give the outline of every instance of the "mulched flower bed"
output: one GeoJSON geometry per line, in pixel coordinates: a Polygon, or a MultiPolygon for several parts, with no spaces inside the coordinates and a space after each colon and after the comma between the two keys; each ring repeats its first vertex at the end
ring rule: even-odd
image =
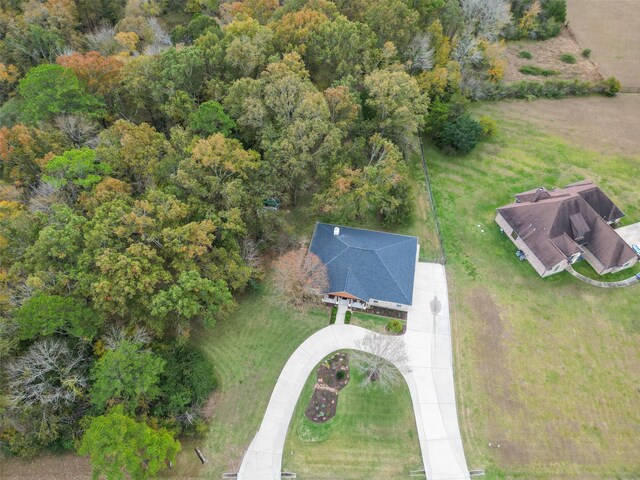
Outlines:
{"type": "Polygon", "coordinates": [[[367,309],[362,312],[366,313],[386,317],[399,319],[403,320],[407,320],[407,312],[401,311],[369,305],[367,309]]]}
{"type": "Polygon", "coordinates": [[[324,362],[317,370],[317,382],[308,406],[305,412],[306,417],[311,421],[315,423],[323,423],[334,417],[336,412],[338,396],[338,392],[347,385],[350,379],[349,366],[349,358],[348,354],[342,353],[338,353],[324,362]]]}

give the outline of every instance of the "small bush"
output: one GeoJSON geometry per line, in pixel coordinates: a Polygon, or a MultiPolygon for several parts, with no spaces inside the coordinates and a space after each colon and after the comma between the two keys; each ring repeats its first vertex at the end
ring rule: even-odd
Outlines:
{"type": "Polygon", "coordinates": [[[531,53],[527,51],[520,51],[518,54],[519,57],[522,58],[528,59],[532,59],[533,57],[531,53]]]}
{"type": "Polygon", "coordinates": [[[525,65],[519,69],[520,72],[527,75],[546,76],[550,76],[559,74],[559,71],[545,69],[532,65],[525,65]]]}
{"type": "Polygon", "coordinates": [[[495,120],[490,117],[486,116],[480,116],[479,123],[482,128],[482,136],[485,138],[490,138],[494,136],[497,132],[497,124],[495,120]]]}
{"type": "Polygon", "coordinates": [[[347,311],[345,315],[345,324],[350,324],[352,312],[351,311],[347,311]]]}
{"type": "Polygon", "coordinates": [[[342,380],[346,378],[346,371],[342,370],[339,370],[336,375],[336,377],[338,380],[342,380]]]}
{"type": "Polygon", "coordinates": [[[335,305],[331,310],[330,322],[331,326],[333,324],[335,324],[337,313],[337,308],[335,305]]]}
{"type": "Polygon", "coordinates": [[[591,49],[587,48],[582,51],[582,56],[587,59],[590,58],[591,53],[591,49]]]}
{"type": "Polygon", "coordinates": [[[444,125],[442,132],[438,139],[439,145],[444,151],[451,150],[463,153],[468,153],[475,147],[480,140],[483,132],[481,125],[467,113],[455,118],[444,125]]]}
{"type": "Polygon", "coordinates": [[[603,80],[597,84],[596,89],[598,92],[603,94],[607,96],[613,97],[620,91],[621,85],[620,81],[614,77],[610,77],[604,80],[603,80]]]}
{"type": "Polygon", "coordinates": [[[403,324],[400,320],[395,319],[393,320],[389,321],[386,327],[389,332],[394,334],[398,334],[402,332],[403,328],[403,324]]]}
{"type": "Polygon", "coordinates": [[[574,55],[566,53],[560,56],[560,60],[565,63],[570,64],[574,64],[576,63],[576,59],[574,55]]]}
{"type": "Polygon", "coordinates": [[[543,10],[547,17],[550,17],[554,20],[559,24],[566,22],[567,11],[566,4],[566,0],[548,0],[544,2],[543,1],[542,6],[543,10]]]}

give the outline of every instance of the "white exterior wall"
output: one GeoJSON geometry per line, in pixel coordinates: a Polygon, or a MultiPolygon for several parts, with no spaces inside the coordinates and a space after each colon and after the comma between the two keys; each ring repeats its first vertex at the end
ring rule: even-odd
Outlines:
{"type": "Polygon", "coordinates": [[[369,299],[369,305],[378,307],[391,309],[401,311],[405,311],[405,312],[409,310],[409,306],[407,305],[390,302],[374,299],[369,299]]]}
{"type": "Polygon", "coordinates": [[[548,270],[545,266],[519,236],[514,240],[512,236],[513,230],[499,212],[495,219],[496,223],[502,228],[504,232],[516,247],[524,252],[527,260],[530,263],[540,276],[545,277],[559,272],[565,269],[568,262],[564,260],[552,268],[548,270]],[[556,271],[552,270],[557,267],[556,271]]]}

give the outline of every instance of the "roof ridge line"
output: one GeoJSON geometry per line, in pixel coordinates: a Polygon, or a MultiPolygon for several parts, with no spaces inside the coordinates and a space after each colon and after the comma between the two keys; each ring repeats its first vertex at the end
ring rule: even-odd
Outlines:
{"type": "Polygon", "coordinates": [[[396,243],[379,247],[375,249],[370,249],[377,253],[380,250],[387,249],[385,248],[395,247],[403,243],[409,242],[412,241],[413,237],[409,237],[409,238],[403,240],[396,243]]]}

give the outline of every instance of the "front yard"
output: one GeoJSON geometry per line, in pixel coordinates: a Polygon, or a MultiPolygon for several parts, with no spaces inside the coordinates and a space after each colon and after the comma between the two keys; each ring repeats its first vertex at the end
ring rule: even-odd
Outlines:
{"type": "MultiPolygon", "coordinates": [[[[464,157],[445,157],[432,148],[427,152],[447,254],[459,415],[469,468],[488,468],[487,478],[637,478],[640,474],[640,316],[639,287],[607,291],[581,283],[565,272],[542,280],[527,262],[519,263],[510,240],[501,235],[493,220],[496,207],[511,202],[515,193],[540,186],[557,187],[588,177],[597,182],[627,214],[629,223],[640,220],[640,210],[636,179],[640,177],[640,157],[636,155],[597,154],[544,132],[528,123],[525,116],[517,114],[518,105],[508,104],[508,115],[504,114],[502,104],[476,105],[478,113],[493,115],[501,127],[497,137],[464,157]]],[[[536,109],[535,103],[521,103],[521,109],[536,109]]],[[[609,120],[605,117],[590,121],[604,124],[609,120]]]]}
{"type": "Polygon", "coordinates": [[[336,417],[321,425],[310,421],[303,415],[316,381],[315,369],[309,378],[300,397],[290,425],[283,457],[283,470],[295,472],[300,480],[340,479],[345,480],[364,480],[408,478],[408,471],[422,469],[422,461],[411,400],[407,386],[404,382],[387,393],[377,388],[363,389],[359,384],[363,377],[355,368],[351,368],[351,379],[348,385],[339,392],[336,417]]]}

